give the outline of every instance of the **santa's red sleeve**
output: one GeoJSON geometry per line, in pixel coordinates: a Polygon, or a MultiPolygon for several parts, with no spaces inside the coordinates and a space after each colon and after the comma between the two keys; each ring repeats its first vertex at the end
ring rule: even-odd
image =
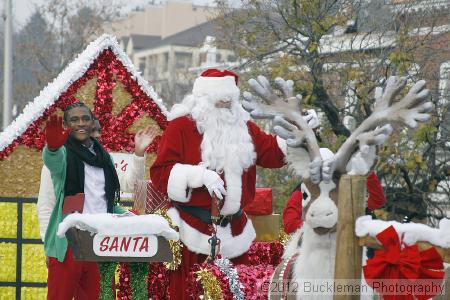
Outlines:
{"type": "Polygon", "coordinates": [[[190,197],[189,192],[190,189],[201,187],[203,185],[202,178],[205,168],[199,165],[183,164],[185,154],[183,152],[186,147],[183,136],[183,130],[186,126],[182,117],[170,122],[164,132],[159,145],[156,159],[150,170],[150,175],[152,183],[159,191],[168,195],[170,199],[180,202],[188,202],[190,197]]]}
{"type": "Polygon", "coordinates": [[[289,234],[295,232],[299,228],[300,228],[303,223],[302,216],[302,194],[300,190],[295,190],[291,195],[287,201],[286,205],[283,212],[283,219],[284,231],[289,234]]]}
{"type": "Polygon", "coordinates": [[[367,185],[368,197],[368,209],[372,211],[381,207],[385,204],[386,200],[382,185],[381,184],[375,172],[371,172],[367,178],[366,185],[367,185]]]}
{"type": "Polygon", "coordinates": [[[286,142],[282,139],[278,137],[268,134],[263,131],[253,122],[249,121],[248,124],[249,131],[252,137],[255,149],[257,156],[256,164],[262,167],[267,168],[278,168],[282,167],[285,163],[285,156],[287,147],[286,142]]]}

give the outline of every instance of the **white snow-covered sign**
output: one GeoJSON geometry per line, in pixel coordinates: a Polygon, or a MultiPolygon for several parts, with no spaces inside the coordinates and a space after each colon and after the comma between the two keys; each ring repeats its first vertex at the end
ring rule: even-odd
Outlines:
{"type": "Polygon", "coordinates": [[[96,234],[93,239],[93,250],[96,255],[101,256],[131,257],[152,257],[157,253],[158,245],[157,237],[154,235],[130,235],[122,236],[106,235],[96,234]]]}

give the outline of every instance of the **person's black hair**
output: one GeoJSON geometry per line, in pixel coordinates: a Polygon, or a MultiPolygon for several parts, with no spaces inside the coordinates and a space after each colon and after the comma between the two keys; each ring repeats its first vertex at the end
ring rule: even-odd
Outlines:
{"type": "Polygon", "coordinates": [[[76,102],[72,104],[71,104],[64,110],[64,114],[63,117],[65,122],[68,123],[68,119],[67,121],[68,116],[68,112],[74,108],[79,107],[84,107],[88,110],[90,114],[92,119],[95,120],[95,117],[91,110],[85,103],[81,102],[76,102]]]}

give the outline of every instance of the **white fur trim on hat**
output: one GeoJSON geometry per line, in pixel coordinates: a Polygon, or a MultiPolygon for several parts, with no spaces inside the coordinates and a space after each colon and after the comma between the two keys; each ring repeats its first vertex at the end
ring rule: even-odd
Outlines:
{"type": "Polygon", "coordinates": [[[239,89],[236,85],[234,76],[216,77],[207,77],[199,76],[195,81],[193,87],[192,94],[197,97],[208,96],[211,100],[215,101],[224,100],[238,100],[240,93],[239,89]]]}

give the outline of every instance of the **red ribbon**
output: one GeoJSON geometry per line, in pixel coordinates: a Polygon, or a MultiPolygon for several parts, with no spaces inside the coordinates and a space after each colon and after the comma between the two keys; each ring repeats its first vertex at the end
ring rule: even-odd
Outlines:
{"type": "Polygon", "coordinates": [[[387,300],[401,299],[410,300],[414,299],[412,294],[397,294],[406,288],[396,290],[397,295],[392,295],[392,291],[381,287],[381,282],[392,285],[409,285],[409,291],[418,291],[414,295],[417,299],[422,300],[428,299],[436,295],[440,291],[437,288],[431,289],[431,284],[436,287],[441,285],[444,276],[444,272],[435,270],[441,270],[444,268],[442,259],[440,255],[433,246],[428,249],[420,252],[417,245],[409,246],[401,243],[397,233],[392,225],[376,236],[379,241],[383,246],[384,250],[376,250],[373,258],[368,260],[363,269],[366,282],[387,300]],[[433,278],[432,282],[426,281],[433,278]]]}

